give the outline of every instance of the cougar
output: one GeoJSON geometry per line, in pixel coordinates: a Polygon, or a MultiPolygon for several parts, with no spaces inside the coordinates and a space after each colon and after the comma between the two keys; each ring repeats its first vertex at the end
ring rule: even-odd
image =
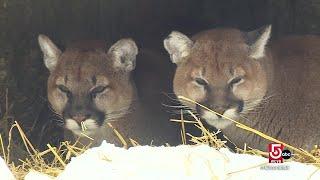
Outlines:
{"type": "Polygon", "coordinates": [[[171,61],[177,65],[173,83],[174,91],[177,96],[183,96],[193,100],[213,110],[219,114],[214,113],[190,102],[183,101],[181,102],[196,111],[201,119],[205,120],[208,124],[222,130],[225,135],[240,148],[245,143],[254,148],[265,150],[269,141],[255,134],[239,128],[231,121],[223,117],[228,117],[291,145],[309,150],[315,145],[320,143],[320,41],[320,37],[315,35],[295,36],[289,36],[269,43],[271,32],[271,24],[249,32],[244,32],[237,29],[227,28],[220,28],[203,31],[190,38],[180,32],[174,31],[164,40],[164,47],[170,55],[171,61]]]}
{"type": "MultiPolygon", "coordinates": [[[[175,138],[172,134],[174,131],[165,119],[160,119],[161,115],[155,114],[145,111],[139,100],[137,93],[137,89],[132,75],[136,65],[136,57],[138,53],[138,47],[132,39],[121,39],[114,44],[108,49],[106,43],[99,41],[91,41],[87,43],[75,43],[68,47],[63,53],[46,35],[39,35],[38,39],[44,58],[44,63],[50,72],[47,84],[47,91],[48,99],[54,111],[63,119],[65,130],[65,136],[67,140],[74,140],[78,138],[84,143],[91,143],[95,146],[100,144],[102,140],[119,145],[123,143],[113,129],[114,128],[125,140],[127,144],[130,144],[129,137],[141,144],[149,144],[154,140],[155,144],[162,144],[166,142],[170,143],[175,138]]],[[[147,59],[148,61],[152,61],[152,59],[147,59]]],[[[141,57],[142,62],[145,60],[141,57]]]]}

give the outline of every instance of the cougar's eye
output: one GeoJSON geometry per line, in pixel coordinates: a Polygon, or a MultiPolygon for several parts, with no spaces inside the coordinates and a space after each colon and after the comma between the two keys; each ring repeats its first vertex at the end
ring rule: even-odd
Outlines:
{"type": "Polygon", "coordinates": [[[59,90],[65,93],[69,93],[71,91],[65,86],[63,85],[59,85],[57,86],[59,90]]]}
{"type": "Polygon", "coordinates": [[[98,86],[96,87],[91,90],[91,95],[94,97],[96,97],[96,95],[103,92],[109,88],[108,86],[98,86]]]}
{"type": "Polygon", "coordinates": [[[64,93],[69,97],[70,97],[72,93],[71,92],[66,86],[62,85],[59,85],[57,86],[60,91],[64,93]]]}
{"type": "Polygon", "coordinates": [[[239,76],[239,77],[234,78],[228,83],[231,85],[237,84],[243,81],[243,77],[239,76]]]}
{"type": "Polygon", "coordinates": [[[198,85],[203,86],[207,86],[208,85],[207,81],[201,78],[195,78],[195,80],[194,80],[198,85]]]}

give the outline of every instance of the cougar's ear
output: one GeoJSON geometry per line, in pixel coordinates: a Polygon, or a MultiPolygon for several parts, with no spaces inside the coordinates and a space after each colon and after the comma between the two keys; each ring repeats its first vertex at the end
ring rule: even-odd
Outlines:
{"type": "Polygon", "coordinates": [[[135,67],[136,61],[136,57],[138,53],[138,48],[135,42],[131,39],[122,39],[118,41],[113,45],[111,47],[108,51],[108,53],[111,57],[112,58],[114,67],[120,70],[128,71],[132,71],[135,67]]]}
{"type": "Polygon", "coordinates": [[[190,39],[185,35],[179,32],[175,31],[173,31],[164,41],[164,46],[167,51],[170,55],[171,61],[174,63],[178,64],[184,62],[185,58],[185,57],[189,55],[191,50],[193,46],[193,41],[190,39]]]}
{"type": "Polygon", "coordinates": [[[269,39],[270,39],[271,33],[271,25],[267,25],[253,31],[248,32],[247,35],[247,42],[250,48],[249,51],[250,57],[255,58],[253,59],[258,59],[265,56],[265,48],[269,39]]]}
{"type": "Polygon", "coordinates": [[[41,49],[43,53],[43,57],[45,65],[49,70],[51,72],[54,70],[57,65],[59,58],[61,54],[61,50],[57,48],[57,47],[47,36],[43,35],[39,35],[38,37],[38,41],[41,49]]]}

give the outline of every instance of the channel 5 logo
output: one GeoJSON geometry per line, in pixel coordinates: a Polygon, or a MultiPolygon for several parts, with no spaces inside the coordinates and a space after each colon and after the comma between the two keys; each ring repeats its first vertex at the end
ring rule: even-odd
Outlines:
{"type": "Polygon", "coordinates": [[[291,156],[292,155],[290,151],[286,149],[284,151],[284,146],[283,144],[275,143],[271,143],[268,145],[269,159],[269,163],[283,163],[283,159],[289,159],[291,156]]]}

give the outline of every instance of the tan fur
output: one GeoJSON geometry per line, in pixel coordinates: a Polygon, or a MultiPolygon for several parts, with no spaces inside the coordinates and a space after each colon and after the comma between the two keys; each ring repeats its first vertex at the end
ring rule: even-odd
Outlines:
{"type": "MultiPolygon", "coordinates": [[[[190,54],[178,63],[173,84],[175,93],[192,99],[203,104],[221,113],[231,107],[223,107],[228,103],[232,107],[238,107],[232,104],[232,99],[240,100],[244,102],[243,110],[236,116],[232,118],[278,139],[298,147],[309,149],[316,144],[320,144],[320,70],[320,36],[312,36],[290,37],[266,45],[264,50],[264,45],[259,48],[261,57],[250,54],[252,49],[246,38],[246,33],[235,29],[215,29],[199,33],[192,38],[193,44],[190,54]],[[244,78],[228,91],[226,88],[231,80],[239,75],[244,78]],[[208,88],[199,85],[194,81],[198,76],[207,81],[208,88]]],[[[233,123],[222,124],[229,120],[219,119],[219,121],[215,120],[212,124],[223,127],[223,133],[239,146],[241,147],[246,143],[252,147],[266,150],[268,142],[254,135],[236,127],[233,123]]],[[[255,42],[267,41],[266,30],[262,37],[255,42]]],[[[188,105],[196,109],[195,105],[188,105]]],[[[165,40],[169,42],[170,38],[165,40]]]]}

